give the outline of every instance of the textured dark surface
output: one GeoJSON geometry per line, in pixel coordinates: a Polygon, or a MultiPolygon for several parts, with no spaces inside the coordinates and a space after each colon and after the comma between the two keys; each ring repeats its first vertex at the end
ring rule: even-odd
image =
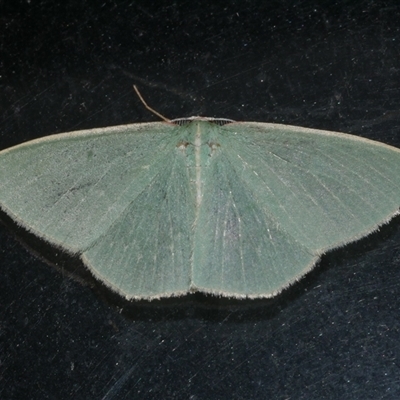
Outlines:
{"type": "MultiPolygon", "coordinates": [[[[323,2],[276,2],[236,1],[222,6],[210,1],[196,3],[144,2],[105,2],[71,1],[59,6],[50,1],[18,1],[0,3],[0,148],[57,132],[155,120],[141,105],[131,87],[135,82],[151,105],[169,118],[197,115],[290,124],[353,133],[400,147],[400,31],[398,25],[400,10],[395,1],[323,2]]],[[[0,225],[0,399],[147,399],[158,398],[185,399],[343,399],[398,399],[400,395],[400,222],[398,217],[379,232],[357,243],[330,253],[309,276],[272,301],[236,302],[200,296],[128,306],[111,296],[106,297],[51,267],[20,245],[10,230],[0,225]]]]}

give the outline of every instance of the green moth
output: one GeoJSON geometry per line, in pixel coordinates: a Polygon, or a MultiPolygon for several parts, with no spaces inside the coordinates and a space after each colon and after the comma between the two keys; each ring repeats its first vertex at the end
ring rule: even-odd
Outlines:
{"type": "Polygon", "coordinates": [[[195,291],[239,298],[272,297],[299,279],[313,268],[323,253],[369,234],[398,214],[400,203],[400,150],[381,143],[346,134],[275,124],[193,117],[167,122],[142,123],[58,134],[31,141],[0,152],[0,208],[26,229],[64,251],[78,255],[94,276],[127,299],[149,299],[180,295],[195,291]]]}

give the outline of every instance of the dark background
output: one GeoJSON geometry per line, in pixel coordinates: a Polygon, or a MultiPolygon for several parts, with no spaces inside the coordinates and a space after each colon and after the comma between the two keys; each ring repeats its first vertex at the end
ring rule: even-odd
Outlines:
{"type": "MultiPolygon", "coordinates": [[[[169,118],[197,115],[252,121],[275,122],[353,133],[400,147],[400,8],[397,1],[233,1],[229,2],[113,1],[67,1],[58,5],[52,0],[0,1],[0,149],[36,138],[63,131],[158,120],[141,105],[131,86],[136,83],[149,103],[169,118]]],[[[368,238],[327,254],[312,274],[273,300],[241,302],[202,296],[148,303],[122,304],[50,266],[32,254],[16,239],[15,232],[0,225],[0,399],[268,399],[400,399],[400,221],[399,217],[368,238]]]]}

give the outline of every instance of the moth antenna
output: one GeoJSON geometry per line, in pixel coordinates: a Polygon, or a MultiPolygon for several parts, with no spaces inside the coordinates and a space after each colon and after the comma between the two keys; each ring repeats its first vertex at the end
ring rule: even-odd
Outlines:
{"type": "Polygon", "coordinates": [[[149,106],[143,98],[136,85],[133,85],[134,90],[145,107],[147,109],[154,114],[166,122],[171,122],[171,120],[165,117],[161,114],[149,106]]]}

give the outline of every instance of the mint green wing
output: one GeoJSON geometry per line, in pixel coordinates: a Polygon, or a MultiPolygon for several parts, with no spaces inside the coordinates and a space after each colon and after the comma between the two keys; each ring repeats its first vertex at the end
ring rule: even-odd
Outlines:
{"type": "Polygon", "coordinates": [[[0,152],[0,207],[18,223],[57,247],[78,255],[97,278],[127,298],[155,298],[186,293],[194,290],[236,297],[269,297],[275,295],[309,271],[324,252],[369,234],[397,213],[400,203],[400,151],[390,146],[344,134],[279,125],[256,123],[233,123],[197,118],[168,123],[137,124],[61,134],[40,139],[0,152]]]}
{"type": "Polygon", "coordinates": [[[400,204],[400,150],[380,143],[345,134],[282,125],[244,122],[224,125],[212,140],[218,144],[203,173],[205,183],[203,200],[197,222],[194,243],[194,286],[206,291],[238,297],[270,297],[297,280],[311,269],[323,253],[367,235],[389,220],[398,212],[400,204]]]}
{"type": "Polygon", "coordinates": [[[93,274],[115,290],[127,297],[148,298],[188,291],[190,283],[190,261],[192,245],[191,231],[194,218],[194,205],[184,155],[176,148],[183,130],[173,124],[159,123],[150,123],[121,126],[68,133],[50,136],[23,144],[0,152],[0,207],[22,226],[47,241],[71,253],[80,255],[93,274]]]}

